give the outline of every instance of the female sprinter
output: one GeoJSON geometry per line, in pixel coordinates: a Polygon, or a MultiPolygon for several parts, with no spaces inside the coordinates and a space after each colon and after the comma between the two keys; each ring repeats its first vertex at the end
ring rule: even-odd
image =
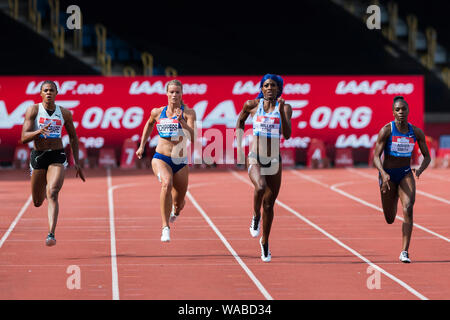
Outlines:
{"type": "Polygon", "coordinates": [[[41,206],[45,198],[47,198],[48,204],[48,215],[49,231],[46,241],[46,246],[52,246],[56,244],[55,233],[59,210],[58,195],[62,187],[64,180],[65,169],[67,166],[67,159],[63,147],[61,136],[63,126],[65,127],[69,137],[76,169],[76,177],[80,177],[84,183],[85,179],[79,163],[79,158],[78,139],[74,126],[71,112],[65,108],[55,105],[55,98],[58,92],[56,85],[53,81],[47,80],[42,83],[40,93],[42,99],[42,103],[32,105],[27,109],[22,130],[21,142],[25,144],[34,140],[34,148],[31,152],[30,158],[31,178],[31,185],[33,202],[36,207],[41,206]]]}
{"type": "Polygon", "coordinates": [[[260,210],[263,206],[262,222],[263,230],[260,240],[262,262],[267,262],[271,261],[271,253],[269,249],[269,236],[274,214],[274,206],[281,184],[282,171],[280,149],[280,137],[282,133],[286,140],[291,137],[291,124],[292,108],[280,97],[283,90],[283,80],[279,75],[266,74],[260,82],[260,93],[256,99],[246,101],[238,117],[236,128],[238,159],[239,163],[243,162],[242,138],[246,119],[251,115],[253,120],[253,142],[248,155],[248,174],[254,186],[253,205],[253,216],[250,228],[251,237],[256,237],[260,234],[261,218],[260,210]]]}
{"type": "Polygon", "coordinates": [[[420,129],[408,123],[407,119],[409,112],[409,106],[402,96],[395,96],[393,106],[393,113],[395,120],[387,124],[380,131],[376,143],[374,154],[374,165],[379,171],[379,181],[383,211],[387,223],[391,225],[394,221],[397,213],[397,205],[399,197],[402,205],[404,220],[402,227],[403,238],[402,239],[402,250],[399,258],[401,262],[407,263],[411,262],[408,252],[413,226],[413,207],[415,200],[415,195],[416,189],[413,175],[413,171],[417,179],[427,167],[431,160],[423,131],[420,129]],[[411,170],[410,165],[412,153],[416,140],[424,158],[419,168],[411,170]],[[384,150],[384,159],[381,163],[381,154],[384,150]]]}
{"type": "Polygon", "coordinates": [[[168,100],[168,106],[152,109],[151,114],[143,130],[140,146],[136,152],[137,157],[141,158],[144,151],[144,148],[155,123],[160,137],[152,161],[152,168],[155,175],[161,183],[160,204],[160,209],[162,220],[162,231],[161,242],[170,242],[170,232],[169,221],[173,223],[179,215],[185,204],[185,195],[187,191],[188,183],[188,170],[186,152],[186,137],[194,142],[194,128],[196,117],[195,111],[185,105],[182,99],[182,85],[180,81],[176,80],[172,80],[168,82],[166,89],[168,100]]]}

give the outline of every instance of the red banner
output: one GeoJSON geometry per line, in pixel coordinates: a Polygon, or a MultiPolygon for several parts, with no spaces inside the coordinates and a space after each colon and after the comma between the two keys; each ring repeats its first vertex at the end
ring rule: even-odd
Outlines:
{"type": "MultiPolygon", "coordinates": [[[[138,140],[152,108],[167,105],[165,86],[170,79],[166,77],[99,77],[95,76],[47,77],[18,77],[0,77],[0,161],[9,161],[13,159],[15,147],[19,142],[26,108],[35,103],[41,102],[40,91],[41,82],[48,79],[56,81],[59,90],[55,103],[71,110],[80,142],[87,148],[113,147],[121,153],[123,142],[127,139],[138,140]]],[[[288,140],[281,139],[282,148],[307,148],[313,137],[339,148],[370,148],[382,126],[393,119],[392,110],[393,96],[403,95],[410,107],[409,122],[423,129],[424,107],[423,76],[283,76],[284,82],[283,98],[293,107],[292,124],[292,137],[288,140]]],[[[259,91],[260,76],[179,76],[179,80],[183,83],[183,100],[189,107],[194,108],[201,128],[203,149],[208,146],[220,132],[223,138],[221,144],[223,151],[234,143],[227,140],[233,138],[237,117],[245,101],[256,97],[259,91]]],[[[158,136],[154,128],[150,145],[155,147],[158,136]]],[[[63,141],[66,146],[69,138],[63,128],[63,141]]],[[[245,129],[251,129],[250,118],[245,129]]],[[[227,159],[235,157],[227,154],[227,159]]]]}

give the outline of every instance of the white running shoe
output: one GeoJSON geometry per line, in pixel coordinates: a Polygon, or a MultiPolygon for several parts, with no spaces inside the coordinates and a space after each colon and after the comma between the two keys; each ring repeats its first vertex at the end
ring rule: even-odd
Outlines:
{"type": "Polygon", "coordinates": [[[256,237],[260,234],[260,231],[261,219],[260,217],[257,224],[254,217],[253,216],[252,220],[250,228],[249,228],[251,236],[255,238],[256,237]]]}
{"type": "Polygon", "coordinates": [[[271,253],[269,249],[267,247],[267,256],[266,256],[264,251],[264,247],[262,243],[262,238],[261,236],[259,243],[260,241],[261,253],[261,258],[263,262],[270,262],[271,260],[271,253]]]}
{"type": "Polygon", "coordinates": [[[162,230],[161,241],[164,242],[170,242],[170,228],[166,226],[162,230]]]}
{"type": "Polygon", "coordinates": [[[399,257],[400,261],[404,263],[409,263],[412,261],[409,258],[408,252],[406,251],[402,251],[399,257]]]}
{"type": "Polygon", "coordinates": [[[169,220],[170,223],[174,223],[176,220],[178,216],[176,215],[175,214],[175,209],[173,206],[172,209],[169,220]]]}

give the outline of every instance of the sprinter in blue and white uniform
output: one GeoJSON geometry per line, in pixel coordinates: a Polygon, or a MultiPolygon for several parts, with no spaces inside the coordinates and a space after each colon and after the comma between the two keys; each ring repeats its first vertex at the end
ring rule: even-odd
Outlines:
{"type": "Polygon", "coordinates": [[[67,165],[67,159],[61,138],[63,126],[65,128],[69,137],[76,170],[76,176],[85,181],[84,175],[79,164],[79,156],[78,139],[73,122],[72,113],[68,110],[55,104],[55,98],[58,92],[56,84],[53,81],[47,80],[42,83],[40,90],[42,102],[31,106],[26,110],[25,118],[22,130],[21,141],[23,144],[34,141],[34,148],[31,152],[30,158],[31,180],[31,185],[33,202],[36,207],[40,207],[45,199],[47,199],[48,205],[48,217],[49,231],[46,240],[46,245],[51,246],[56,245],[55,232],[59,211],[58,195],[63,185],[65,172],[67,165]]]}
{"type": "Polygon", "coordinates": [[[399,197],[402,205],[404,220],[402,227],[402,250],[399,258],[403,263],[411,263],[408,252],[410,243],[413,226],[413,206],[415,202],[415,195],[416,191],[415,180],[413,174],[418,178],[428,166],[431,160],[423,131],[415,126],[408,123],[409,106],[402,96],[395,96],[393,106],[393,113],[395,120],[385,125],[379,132],[374,152],[374,165],[379,171],[379,181],[383,211],[387,223],[392,224],[396,218],[398,201],[399,197]],[[416,141],[423,156],[423,160],[418,169],[411,169],[410,165],[412,154],[416,141]],[[381,158],[382,153],[384,153],[384,158],[382,162],[381,158]]]}
{"type": "Polygon", "coordinates": [[[251,237],[259,237],[262,219],[262,237],[260,238],[261,256],[262,261],[267,262],[271,261],[271,253],[269,249],[269,239],[274,213],[274,205],[280,189],[282,170],[280,150],[280,138],[282,134],[286,140],[291,137],[291,125],[292,107],[281,98],[283,87],[283,80],[279,75],[267,74],[260,80],[260,92],[256,99],[246,101],[238,117],[236,128],[237,143],[238,165],[246,162],[250,179],[254,185],[253,206],[253,215],[250,228],[251,237]],[[253,125],[253,138],[247,160],[245,160],[242,144],[245,122],[251,114],[253,125]],[[263,209],[261,220],[261,205],[263,209]]]}
{"type": "Polygon", "coordinates": [[[187,139],[194,141],[194,132],[196,117],[195,111],[185,105],[182,99],[182,83],[177,80],[172,80],[167,83],[166,89],[168,100],[168,105],[163,107],[151,109],[151,114],[143,130],[140,146],[136,153],[137,157],[141,159],[144,152],[145,145],[155,125],[158,131],[159,138],[155,153],[152,160],[152,168],[155,175],[161,183],[160,204],[160,209],[162,220],[162,229],[161,242],[170,242],[170,229],[169,222],[173,223],[179,215],[185,204],[185,197],[188,186],[187,145],[187,139]]]}

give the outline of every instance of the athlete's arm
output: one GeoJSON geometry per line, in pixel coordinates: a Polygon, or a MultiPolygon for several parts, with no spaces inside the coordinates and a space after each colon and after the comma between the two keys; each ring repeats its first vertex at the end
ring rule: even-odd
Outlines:
{"type": "Polygon", "coordinates": [[[373,162],[375,167],[377,168],[381,175],[382,179],[382,192],[385,192],[386,188],[390,189],[389,183],[387,182],[391,179],[390,178],[389,174],[384,171],[381,161],[381,154],[383,151],[385,147],[385,145],[390,134],[390,124],[386,124],[380,131],[378,135],[374,151],[374,157],[373,162]]]}
{"type": "Polygon", "coordinates": [[[413,129],[416,136],[419,148],[423,156],[423,160],[421,163],[420,167],[416,170],[413,169],[417,178],[421,175],[423,171],[427,168],[431,161],[431,158],[429,152],[428,147],[426,143],[426,138],[424,133],[421,129],[414,126],[413,125],[413,129]]]}
{"type": "Polygon", "coordinates": [[[188,131],[188,139],[192,141],[195,141],[195,135],[194,137],[195,132],[195,128],[196,114],[194,109],[185,109],[185,112],[181,112],[181,110],[179,110],[180,112],[181,113],[177,114],[178,120],[180,124],[183,129],[188,131]],[[184,113],[186,117],[186,119],[183,118],[182,115],[184,113]]]}
{"type": "Polygon", "coordinates": [[[79,146],[78,139],[74,125],[73,120],[72,113],[68,110],[64,108],[60,107],[64,120],[64,126],[68,134],[73,157],[74,161],[74,166],[76,170],[76,177],[80,177],[83,182],[86,181],[82,170],[79,164],[79,146]]]}
{"type": "Polygon", "coordinates": [[[144,127],[143,132],[141,139],[140,145],[137,151],[136,152],[137,158],[141,159],[144,152],[145,146],[150,134],[152,131],[157,118],[161,110],[161,108],[155,108],[151,110],[151,114],[149,118],[144,127]]]}
{"type": "Polygon", "coordinates": [[[51,123],[50,122],[42,128],[38,130],[34,130],[34,122],[38,112],[38,108],[37,105],[33,105],[28,107],[25,114],[25,118],[24,123],[22,128],[21,139],[21,143],[25,144],[33,140],[41,134],[46,138],[50,133],[48,129],[51,123]]]}
{"type": "Polygon", "coordinates": [[[244,104],[243,108],[238,116],[236,127],[237,150],[237,158],[238,164],[244,164],[245,162],[245,156],[242,147],[242,141],[244,133],[245,126],[245,122],[251,113],[251,110],[255,107],[255,103],[254,100],[249,100],[244,103],[244,104]]]}
{"type": "Polygon", "coordinates": [[[289,139],[291,136],[291,124],[292,108],[289,104],[285,104],[285,100],[280,98],[278,99],[279,103],[279,107],[281,119],[281,123],[282,133],[285,139],[289,139]]]}

